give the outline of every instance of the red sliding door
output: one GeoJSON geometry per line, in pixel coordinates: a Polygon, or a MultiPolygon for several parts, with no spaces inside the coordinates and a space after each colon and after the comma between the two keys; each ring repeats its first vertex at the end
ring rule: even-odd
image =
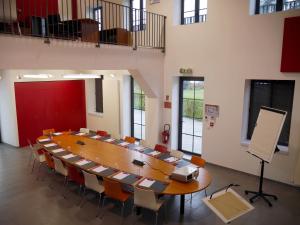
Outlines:
{"type": "Polygon", "coordinates": [[[86,114],[85,91],[85,85],[84,80],[77,80],[73,81],[35,82],[21,82],[15,83],[15,90],[16,106],[18,126],[19,142],[20,147],[27,146],[27,138],[34,142],[37,137],[42,135],[42,129],[55,128],[56,131],[70,130],[68,129],[77,130],[81,127],[86,127],[86,114]]]}

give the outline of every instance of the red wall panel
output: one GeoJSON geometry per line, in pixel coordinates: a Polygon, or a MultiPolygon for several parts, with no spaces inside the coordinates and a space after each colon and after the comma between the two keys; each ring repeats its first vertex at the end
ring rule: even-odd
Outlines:
{"type": "Polygon", "coordinates": [[[291,18],[286,18],[284,22],[284,31],[283,42],[282,51],[281,68],[281,72],[300,72],[300,17],[289,17],[291,18]]]}
{"type": "Polygon", "coordinates": [[[19,140],[19,145],[22,147],[27,145],[27,138],[34,142],[37,137],[41,136],[43,129],[53,128],[58,131],[62,131],[71,129],[74,130],[79,130],[80,127],[86,127],[86,114],[85,91],[85,84],[83,80],[77,80],[75,81],[66,81],[44,82],[21,82],[15,83],[15,93],[19,140]]]}

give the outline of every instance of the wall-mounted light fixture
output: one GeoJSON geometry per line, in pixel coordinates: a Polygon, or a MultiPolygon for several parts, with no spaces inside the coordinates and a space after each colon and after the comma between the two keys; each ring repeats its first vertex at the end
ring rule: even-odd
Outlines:
{"type": "Polygon", "coordinates": [[[18,79],[26,78],[27,79],[48,79],[53,77],[53,75],[49,74],[24,74],[26,75],[22,75],[18,76],[18,79]]]}
{"type": "Polygon", "coordinates": [[[76,79],[90,79],[101,78],[101,75],[95,74],[66,74],[62,75],[63,78],[76,79]]]}

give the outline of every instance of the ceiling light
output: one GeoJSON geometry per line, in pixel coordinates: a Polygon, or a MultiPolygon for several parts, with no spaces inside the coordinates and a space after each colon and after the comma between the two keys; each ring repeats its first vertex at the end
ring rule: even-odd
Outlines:
{"type": "Polygon", "coordinates": [[[101,75],[95,74],[65,74],[64,73],[63,78],[82,79],[86,79],[97,78],[101,78],[101,75]]]}
{"type": "Polygon", "coordinates": [[[115,76],[114,74],[110,74],[110,75],[113,79],[115,76]]]}
{"type": "Polygon", "coordinates": [[[53,77],[53,75],[49,74],[25,74],[27,75],[22,75],[23,78],[40,79],[47,79],[53,77]]]}

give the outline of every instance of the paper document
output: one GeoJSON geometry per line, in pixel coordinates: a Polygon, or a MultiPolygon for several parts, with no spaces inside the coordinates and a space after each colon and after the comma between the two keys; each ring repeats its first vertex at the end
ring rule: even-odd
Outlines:
{"type": "Polygon", "coordinates": [[[140,184],[139,182],[139,186],[145,187],[149,187],[147,188],[151,187],[151,186],[155,181],[154,180],[144,179],[140,184]]]}
{"type": "Polygon", "coordinates": [[[98,167],[92,169],[92,171],[93,171],[97,173],[99,173],[108,169],[108,168],[102,166],[98,166],[98,167]]]}
{"type": "Polygon", "coordinates": [[[172,163],[173,162],[175,162],[179,159],[174,157],[168,157],[170,158],[166,158],[164,161],[172,163]]]}
{"type": "Polygon", "coordinates": [[[77,156],[73,154],[69,154],[67,155],[61,156],[65,159],[69,159],[77,156]]]}
{"type": "Polygon", "coordinates": [[[130,144],[131,143],[125,142],[119,143],[120,146],[126,146],[130,144]]]}
{"type": "Polygon", "coordinates": [[[86,133],[81,133],[81,132],[75,135],[80,136],[86,135],[84,134],[86,133]]]}
{"type": "Polygon", "coordinates": [[[42,142],[46,142],[51,140],[48,138],[44,139],[40,139],[37,141],[42,142]]]}
{"type": "Polygon", "coordinates": [[[102,136],[96,135],[91,137],[93,139],[98,139],[102,136]]]}
{"type": "Polygon", "coordinates": [[[154,152],[150,152],[149,155],[155,156],[160,154],[160,152],[158,151],[152,151],[154,152]]]}
{"type": "Polygon", "coordinates": [[[43,146],[47,147],[45,148],[56,146],[58,145],[55,143],[50,143],[43,146]]]}
{"type": "Polygon", "coordinates": [[[64,149],[60,148],[58,149],[56,149],[52,151],[53,153],[57,153],[65,151],[64,149]]]}
{"type": "Polygon", "coordinates": [[[136,146],[134,149],[138,151],[140,151],[146,148],[142,146],[136,146]]]}
{"type": "Polygon", "coordinates": [[[81,160],[75,163],[78,164],[76,165],[82,166],[87,164],[91,162],[92,161],[87,160],[83,159],[85,160],[81,160]]]}
{"type": "Polygon", "coordinates": [[[114,178],[120,180],[121,180],[129,176],[131,174],[129,174],[122,172],[118,174],[113,177],[114,178]]]}
{"type": "Polygon", "coordinates": [[[62,132],[56,132],[52,134],[57,136],[59,135],[62,135],[62,132]]]}
{"type": "Polygon", "coordinates": [[[112,142],[116,139],[109,138],[109,139],[104,140],[107,142],[112,142]]]}

